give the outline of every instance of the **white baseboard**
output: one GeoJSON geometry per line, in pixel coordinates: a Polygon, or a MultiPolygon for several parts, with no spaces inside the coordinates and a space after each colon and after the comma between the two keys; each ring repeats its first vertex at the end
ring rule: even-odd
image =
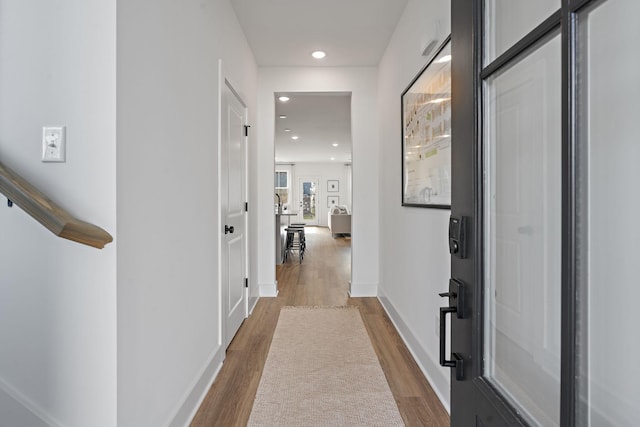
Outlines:
{"type": "Polygon", "coordinates": [[[259,291],[260,297],[277,297],[278,293],[277,284],[277,280],[276,282],[267,284],[260,284],[259,287],[260,293],[259,291]]]}
{"type": "Polygon", "coordinates": [[[379,300],[414,359],[423,373],[446,410],[450,415],[450,386],[446,379],[449,374],[448,368],[445,375],[443,375],[441,366],[430,358],[415,336],[411,331],[384,293],[380,288],[379,300]]]}
{"type": "Polygon", "coordinates": [[[249,311],[248,309],[248,314],[251,315],[260,298],[259,296],[257,297],[249,297],[248,305],[249,311]]]}
{"type": "Polygon", "coordinates": [[[349,296],[352,297],[376,297],[378,294],[378,283],[373,284],[359,283],[350,283],[349,296]]]}
{"type": "Polygon", "coordinates": [[[201,370],[191,384],[177,409],[173,413],[174,415],[166,426],[170,427],[186,427],[190,425],[204,399],[220,370],[225,356],[225,349],[221,346],[210,356],[209,360],[201,370]]]}
{"type": "Polygon", "coordinates": [[[56,420],[50,415],[27,397],[0,377],[0,426],[19,426],[42,427],[62,427],[62,424],[56,420]]]}

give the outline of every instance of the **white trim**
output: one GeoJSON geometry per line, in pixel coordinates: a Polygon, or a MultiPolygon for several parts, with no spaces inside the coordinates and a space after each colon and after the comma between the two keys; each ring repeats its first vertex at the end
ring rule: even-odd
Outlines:
{"type": "Polygon", "coordinates": [[[395,309],[389,299],[384,295],[379,295],[378,298],[381,304],[419,367],[448,413],[450,414],[450,399],[444,395],[446,389],[450,394],[450,387],[446,380],[446,375],[449,374],[448,368],[445,375],[441,370],[445,369],[434,363],[420,344],[416,336],[412,333],[407,325],[402,319],[400,315],[395,309]]]}
{"type": "Polygon", "coordinates": [[[278,293],[277,285],[277,281],[273,282],[275,283],[261,284],[259,286],[259,296],[262,297],[277,297],[278,293]]]}
{"type": "Polygon", "coordinates": [[[222,59],[218,59],[218,84],[217,91],[218,97],[217,101],[218,113],[216,151],[217,187],[217,231],[217,255],[218,311],[218,340],[217,345],[221,346],[224,341],[224,337],[226,326],[224,311],[223,300],[222,265],[222,208],[222,185],[221,183],[222,177],[221,147],[222,141],[222,97],[224,81],[223,66],[222,59]]]}
{"type": "Polygon", "coordinates": [[[251,296],[248,301],[249,307],[249,314],[250,316],[253,312],[260,298],[260,297],[251,298],[251,296]]]}
{"type": "Polygon", "coordinates": [[[350,297],[376,297],[378,294],[378,283],[371,284],[363,283],[350,283],[350,288],[348,293],[350,297]]]}
{"type": "Polygon", "coordinates": [[[174,411],[170,422],[166,425],[169,427],[177,427],[181,426],[188,427],[191,423],[213,383],[222,367],[225,355],[225,349],[220,345],[212,354],[208,361],[199,372],[188,388],[179,405],[174,411]]]}
{"type": "Polygon", "coordinates": [[[22,409],[33,415],[34,419],[30,420],[29,425],[35,427],[38,425],[31,424],[31,421],[38,421],[42,422],[42,427],[64,427],[61,423],[55,419],[43,409],[14,387],[1,378],[0,379],[0,399],[2,402],[2,406],[11,405],[12,400],[15,404],[11,406],[21,406],[18,410],[22,409]],[[7,398],[1,396],[3,393],[7,395],[7,398]]]}
{"type": "MultiPolygon", "coordinates": [[[[223,174],[222,155],[222,147],[223,143],[222,126],[224,116],[223,101],[225,88],[229,90],[243,107],[243,126],[248,126],[248,106],[236,90],[225,72],[222,59],[218,59],[218,131],[217,150],[218,190],[217,195],[218,226],[218,282],[219,314],[219,346],[224,343],[226,348],[228,338],[227,333],[229,310],[225,309],[223,302],[225,295],[222,272],[223,268],[223,245],[222,224],[224,219],[222,209],[222,178],[223,174]]],[[[245,231],[244,236],[244,277],[248,279],[250,267],[249,240],[249,221],[248,212],[244,211],[243,218],[245,231]]],[[[249,153],[250,149],[249,138],[245,131],[244,138],[245,150],[244,154],[245,174],[245,189],[244,201],[249,202],[249,153]]],[[[247,319],[249,313],[248,296],[250,292],[245,288],[244,312],[242,318],[247,319]]]]}

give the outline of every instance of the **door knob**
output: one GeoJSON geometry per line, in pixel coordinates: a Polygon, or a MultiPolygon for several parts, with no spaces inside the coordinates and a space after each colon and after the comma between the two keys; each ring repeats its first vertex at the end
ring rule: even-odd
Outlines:
{"type": "Polygon", "coordinates": [[[233,234],[235,230],[234,227],[235,226],[231,226],[225,225],[225,234],[233,234]]]}
{"type": "Polygon", "coordinates": [[[517,227],[517,232],[520,234],[529,235],[529,236],[533,235],[533,231],[534,231],[533,227],[529,226],[519,226],[521,227],[517,227]]]}

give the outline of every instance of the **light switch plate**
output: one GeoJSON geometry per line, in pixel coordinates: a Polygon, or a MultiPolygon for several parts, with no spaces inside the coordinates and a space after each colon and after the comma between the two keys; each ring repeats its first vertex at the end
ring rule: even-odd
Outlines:
{"type": "Polygon", "coordinates": [[[42,140],[42,162],[65,162],[66,158],[66,134],[64,126],[59,126],[55,127],[43,127],[42,140]]]}

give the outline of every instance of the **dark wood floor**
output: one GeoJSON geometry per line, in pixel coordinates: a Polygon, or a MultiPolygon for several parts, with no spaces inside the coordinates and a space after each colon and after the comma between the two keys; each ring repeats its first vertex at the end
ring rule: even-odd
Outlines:
{"type": "Polygon", "coordinates": [[[290,305],[299,306],[330,306],[353,305],[358,306],[378,357],[406,426],[449,426],[449,416],[411,356],[379,302],[376,298],[349,298],[347,293],[350,276],[350,239],[342,237],[332,238],[326,228],[307,227],[307,252],[301,265],[296,259],[276,268],[279,293],[277,298],[262,298],[257,304],[252,315],[244,322],[228,349],[224,364],[193,421],[191,426],[245,426],[248,420],[281,307],[290,305]]]}

